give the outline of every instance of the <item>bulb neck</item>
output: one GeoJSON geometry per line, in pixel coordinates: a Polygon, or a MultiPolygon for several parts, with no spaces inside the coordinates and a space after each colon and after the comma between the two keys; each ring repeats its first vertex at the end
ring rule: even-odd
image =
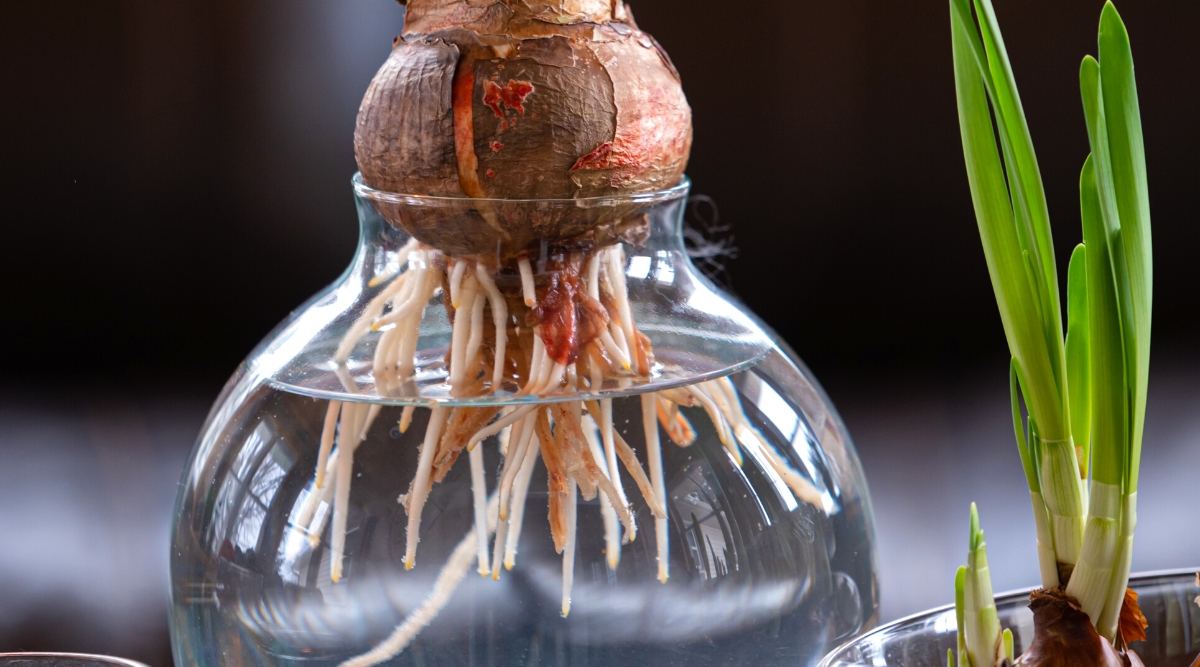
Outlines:
{"type": "Polygon", "coordinates": [[[325,398],[422,405],[471,405],[523,403],[636,394],[713,379],[755,364],[773,348],[773,338],[756,319],[699,273],[689,259],[681,232],[689,184],[654,193],[571,200],[498,200],[412,196],[374,191],[354,179],[361,234],[354,262],[338,281],[283,323],[253,355],[253,371],[287,390],[325,398]],[[581,354],[603,355],[616,371],[602,382],[548,393],[531,391],[525,377],[537,336],[552,362],[569,368],[581,354]],[[461,357],[485,360],[473,386],[452,375],[455,349],[461,357]],[[503,336],[507,358],[493,380],[490,369],[503,336]],[[511,231],[510,242],[481,240],[497,228],[511,231]],[[465,316],[480,334],[454,337],[465,316]],[[398,352],[379,354],[385,346],[398,352]]]}

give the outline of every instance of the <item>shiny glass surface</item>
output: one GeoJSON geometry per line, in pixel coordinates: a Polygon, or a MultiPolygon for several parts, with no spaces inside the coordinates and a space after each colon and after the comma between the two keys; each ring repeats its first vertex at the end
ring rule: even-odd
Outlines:
{"type": "MultiPolygon", "coordinates": [[[[375,276],[396,274],[395,255],[409,240],[403,226],[389,223],[360,183],[357,192],[364,239],[352,267],[336,284],[296,312],[262,343],[227,384],[200,435],[181,483],[171,543],[172,635],[177,667],[339,665],[374,648],[408,623],[415,631],[389,665],[573,665],[753,665],[766,667],[814,665],[827,650],[875,623],[877,608],[873,521],[867,486],[849,435],[826,395],[801,362],[750,314],[694,270],[683,248],[680,227],[686,187],[654,195],[636,212],[649,223],[647,238],[624,242],[624,271],[635,322],[654,344],[652,377],[607,382],[601,387],[531,397],[506,386],[484,396],[450,396],[444,359],[451,329],[441,297],[425,305],[414,380],[377,392],[370,361],[374,339],[359,341],[345,366],[359,391],[349,393],[333,352],[371,298],[375,276]],[[678,408],[696,435],[689,446],[678,446],[659,428],[667,520],[661,529],[627,468],[619,473],[639,528],[636,538],[619,546],[619,564],[612,568],[600,498],[578,501],[573,558],[557,554],[547,518],[550,488],[543,460],[534,464],[514,566],[487,577],[451,566],[473,532],[473,493],[471,468],[464,459],[428,491],[415,567],[405,570],[407,510],[397,499],[410,492],[432,407],[468,409],[611,398],[614,430],[632,447],[640,467],[654,471],[644,423],[642,395],[724,377],[744,416],[738,438],[758,435],[766,448],[742,447],[740,464],[702,405],[678,408]],[[314,475],[330,400],[367,403],[376,415],[354,454],[340,579],[331,577],[333,504],[322,499],[314,475]],[[567,562],[574,574],[569,615],[561,606],[567,562]],[[659,535],[665,535],[669,578],[660,583],[659,535]],[[422,613],[451,576],[452,585],[433,614],[422,613]],[[413,407],[411,426],[399,428],[405,409],[413,407]]],[[[504,462],[497,436],[480,442],[487,496],[494,496],[504,462]]],[[[628,200],[586,205],[626,207],[628,200]]]]}
{"type": "MultiPolygon", "coordinates": [[[[1195,585],[1195,570],[1134,575],[1129,586],[1138,593],[1138,601],[1149,623],[1146,642],[1132,642],[1131,647],[1142,659],[1147,667],[1188,667],[1200,652],[1200,609],[1194,602],[1200,591],[1195,585]]],[[[956,648],[956,620],[953,606],[947,606],[885,625],[852,641],[832,652],[821,661],[821,667],[945,667],[947,649],[956,648]]],[[[1015,652],[1019,655],[1033,638],[1033,617],[1027,606],[1030,593],[1026,591],[997,595],[996,599],[1001,625],[1013,631],[1015,652]]]]}
{"type": "Polygon", "coordinates": [[[147,667],[141,663],[127,659],[101,655],[70,653],[36,652],[23,652],[21,653],[0,653],[0,667],[147,667]]]}
{"type": "MultiPolygon", "coordinates": [[[[538,402],[556,398],[521,396],[514,385],[480,396],[450,397],[445,359],[451,336],[451,322],[440,294],[425,305],[412,380],[380,392],[372,372],[372,354],[383,332],[368,332],[352,349],[345,366],[360,391],[349,395],[331,360],[348,329],[387,284],[379,278],[398,276],[410,269],[396,261],[412,237],[403,225],[419,226],[424,215],[439,220],[480,217],[480,210],[496,216],[560,218],[575,209],[588,217],[645,220],[639,243],[624,243],[624,267],[630,302],[638,328],[652,339],[657,360],[651,377],[633,380],[627,387],[611,380],[604,385],[605,396],[631,395],[726,375],[756,362],[773,348],[773,336],[740,304],[727,298],[695,269],[687,255],[681,229],[688,184],[656,193],[577,200],[478,200],[400,195],[372,190],[355,177],[355,196],[360,219],[360,245],[351,265],[343,277],[292,314],[248,358],[249,371],[288,391],[329,399],[370,401],[396,405],[487,405],[538,402]]],[[[516,270],[501,269],[495,279],[500,289],[520,283],[516,270]]],[[[549,271],[535,250],[531,265],[535,278],[541,281],[549,271]]],[[[489,258],[499,264],[502,257],[489,258]]]]}

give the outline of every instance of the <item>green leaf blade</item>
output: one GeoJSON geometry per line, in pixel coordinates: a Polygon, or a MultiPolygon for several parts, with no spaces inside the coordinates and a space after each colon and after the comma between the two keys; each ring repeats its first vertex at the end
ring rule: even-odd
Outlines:
{"type": "Polygon", "coordinates": [[[1072,435],[1076,448],[1080,452],[1080,474],[1086,475],[1089,468],[1091,403],[1091,390],[1089,366],[1089,318],[1087,296],[1086,247],[1079,243],[1072,253],[1068,271],[1068,330],[1065,344],[1068,382],[1068,392],[1072,435]]]}
{"type": "Polygon", "coordinates": [[[1013,206],[1023,244],[1037,267],[1035,285],[1039,300],[1044,307],[1041,315],[1051,356],[1056,362],[1051,369],[1059,386],[1060,396],[1065,398],[1065,366],[1063,362],[1062,319],[1056,266],[1047,203],[1036,155],[1011,66],[991,0],[974,0],[987,59],[993,105],[999,122],[1005,161],[1010,173],[1010,186],[1013,191],[1013,206]]]}
{"type": "MultiPolygon", "coordinates": [[[[1010,365],[1009,381],[1014,430],[1021,462],[1030,491],[1036,493],[1041,493],[1038,468],[1026,439],[1024,424],[1020,408],[1020,369],[1017,360],[1012,358],[1010,365]]],[[[1035,508],[1036,511],[1041,508],[1035,508]]]]}
{"type": "MultiPolygon", "coordinates": [[[[1047,336],[1044,302],[1057,307],[1057,287],[1053,298],[1040,296],[1036,279],[1027,268],[1026,252],[1018,231],[1004,166],[1001,161],[987,96],[987,67],[979,58],[983,51],[968,4],[960,0],[951,0],[952,39],[960,127],[969,183],[986,260],[1010,350],[1021,366],[1026,384],[1026,400],[1031,414],[1041,424],[1047,439],[1065,440],[1070,434],[1065,415],[1061,324],[1054,336],[1047,336]]],[[[1035,263],[1035,273],[1042,273],[1041,259],[1035,263]]],[[[1009,141],[1002,129],[1001,144],[1009,141]]]]}
{"type": "Polygon", "coordinates": [[[1094,159],[1089,156],[1080,175],[1080,201],[1086,252],[1087,291],[1089,315],[1090,371],[1092,404],[1091,409],[1092,477],[1094,481],[1106,484],[1120,484],[1125,468],[1126,419],[1125,360],[1115,279],[1102,212],[1094,159]]]}
{"type": "Polygon", "coordinates": [[[1128,33],[1116,9],[1111,2],[1107,2],[1102,12],[1098,39],[1101,88],[1114,197],[1119,217],[1119,238],[1129,293],[1123,296],[1123,324],[1130,391],[1130,447],[1125,485],[1130,492],[1136,491],[1143,429],[1148,378],[1153,281],[1149,201],[1143,139],[1134,68],[1128,33]]]}

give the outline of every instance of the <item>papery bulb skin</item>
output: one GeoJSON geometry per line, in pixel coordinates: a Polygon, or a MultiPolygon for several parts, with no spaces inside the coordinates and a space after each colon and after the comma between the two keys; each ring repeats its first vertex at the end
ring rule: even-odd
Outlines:
{"type": "Polygon", "coordinates": [[[1087,614],[1082,611],[1077,601],[1060,590],[1040,590],[1033,591],[1030,597],[1030,608],[1034,616],[1034,640],[1027,650],[1017,659],[1017,665],[1024,667],[1140,667],[1142,662],[1133,651],[1118,652],[1109,642],[1098,634],[1087,614]]]}
{"type": "MultiPolygon", "coordinates": [[[[567,199],[653,191],[672,186],[682,177],[692,142],[691,114],[677,73],[665,51],[650,35],[639,30],[627,8],[618,0],[414,0],[408,4],[405,30],[365,94],[356,124],[355,153],[364,181],[374,189],[405,194],[503,199],[567,199]]],[[[503,249],[513,253],[537,241],[571,238],[612,220],[510,218],[485,212],[472,222],[394,220],[427,244],[457,255],[503,249]]]]}

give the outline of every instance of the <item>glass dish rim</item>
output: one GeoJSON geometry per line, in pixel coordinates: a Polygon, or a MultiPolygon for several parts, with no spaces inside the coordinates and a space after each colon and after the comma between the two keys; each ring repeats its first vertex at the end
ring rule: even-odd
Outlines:
{"type": "Polygon", "coordinates": [[[123,665],[127,667],[148,667],[145,664],[131,659],[108,655],[86,653],[45,651],[33,652],[0,652],[0,658],[71,658],[123,665]]]}
{"type": "Polygon", "coordinates": [[[644,192],[572,198],[479,198],[460,196],[423,195],[391,192],[372,188],[363,181],[361,172],[355,172],[351,180],[356,194],[370,200],[394,204],[425,205],[473,205],[481,203],[503,204],[552,205],[589,207],[616,206],[623,204],[648,204],[664,202],[680,198],[687,193],[691,186],[691,180],[684,174],[677,184],[664,189],[644,192]]]}
{"type": "Polygon", "coordinates": [[[360,403],[398,407],[430,408],[437,407],[519,407],[529,405],[541,405],[582,400],[589,401],[605,399],[634,397],[658,391],[726,377],[750,370],[763,361],[778,346],[772,337],[772,344],[751,358],[709,372],[674,378],[651,385],[639,384],[624,388],[604,390],[597,392],[564,393],[544,396],[509,393],[459,397],[399,397],[344,393],[320,390],[281,381],[269,375],[258,374],[259,380],[275,389],[319,400],[333,400],[350,403],[360,403]]]}
{"type": "MultiPolygon", "coordinates": [[[[919,621],[926,621],[955,608],[955,604],[946,604],[897,619],[860,635],[841,644],[826,654],[818,664],[818,667],[829,667],[833,664],[832,660],[851,646],[874,636],[889,633],[902,626],[915,624],[919,621]]],[[[1130,584],[1144,580],[1174,577],[1193,577],[1200,571],[1200,567],[1153,570],[1130,574],[1130,584]]],[[[1042,587],[1038,586],[1010,590],[993,595],[998,607],[1009,603],[1018,602],[1022,598],[1027,598],[1031,592],[1042,587]]]]}

